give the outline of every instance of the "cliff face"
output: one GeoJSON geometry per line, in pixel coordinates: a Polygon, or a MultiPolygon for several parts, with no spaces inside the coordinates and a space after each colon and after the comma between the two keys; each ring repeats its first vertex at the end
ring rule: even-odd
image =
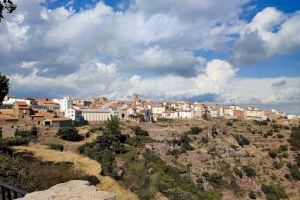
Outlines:
{"type": "Polygon", "coordinates": [[[43,191],[35,192],[27,194],[24,198],[20,198],[17,200],[42,200],[40,199],[47,200],[115,200],[117,199],[115,194],[106,192],[100,191],[94,186],[91,186],[88,181],[77,180],[73,180],[66,183],[59,184],[52,187],[47,190],[43,191]]]}

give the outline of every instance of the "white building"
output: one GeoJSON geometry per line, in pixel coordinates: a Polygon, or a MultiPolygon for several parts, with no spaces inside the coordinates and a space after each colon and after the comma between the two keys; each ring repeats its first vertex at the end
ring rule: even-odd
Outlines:
{"type": "Polygon", "coordinates": [[[268,119],[267,118],[264,111],[262,110],[257,109],[259,108],[247,108],[249,109],[245,110],[245,119],[248,120],[256,120],[260,121],[268,119]]]}
{"type": "Polygon", "coordinates": [[[60,99],[53,99],[52,101],[60,104],[60,111],[63,112],[64,112],[69,109],[73,108],[73,100],[69,97],[64,97],[60,99]]]}
{"type": "Polygon", "coordinates": [[[190,110],[182,110],[178,112],[178,117],[184,119],[190,119],[194,118],[194,111],[190,110]]]}
{"type": "Polygon", "coordinates": [[[162,116],[162,113],[165,112],[165,106],[158,106],[156,105],[152,107],[152,111],[153,115],[160,116],[162,116]]]}
{"type": "Polygon", "coordinates": [[[82,114],[81,110],[72,108],[68,109],[67,109],[64,114],[66,118],[72,119],[74,121],[80,121],[84,118],[82,118],[82,114]]]}

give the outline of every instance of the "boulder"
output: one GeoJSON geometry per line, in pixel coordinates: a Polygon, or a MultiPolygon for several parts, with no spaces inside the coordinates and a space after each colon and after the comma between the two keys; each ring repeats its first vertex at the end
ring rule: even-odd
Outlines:
{"type": "Polygon", "coordinates": [[[73,180],[68,182],[56,185],[48,189],[49,190],[35,192],[31,193],[28,193],[25,197],[17,199],[18,200],[73,200],[117,200],[116,195],[117,194],[100,191],[94,186],[90,185],[91,184],[87,181],[77,180],[73,180]]]}

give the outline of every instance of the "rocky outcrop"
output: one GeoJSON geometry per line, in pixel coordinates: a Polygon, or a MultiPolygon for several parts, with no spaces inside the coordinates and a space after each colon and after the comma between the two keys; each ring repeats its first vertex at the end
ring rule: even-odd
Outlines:
{"type": "Polygon", "coordinates": [[[27,194],[24,198],[20,198],[17,200],[115,200],[117,199],[115,194],[106,192],[100,191],[94,186],[91,186],[89,182],[87,181],[78,180],[75,180],[60,184],[54,186],[47,190],[43,191],[35,192],[27,194]]]}

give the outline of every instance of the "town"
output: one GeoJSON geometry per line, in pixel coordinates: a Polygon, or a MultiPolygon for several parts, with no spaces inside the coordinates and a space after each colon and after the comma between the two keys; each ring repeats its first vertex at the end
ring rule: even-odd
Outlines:
{"type": "Polygon", "coordinates": [[[17,129],[26,126],[34,125],[60,127],[68,127],[75,123],[78,125],[91,124],[105,121],[113,116],[123,120],[139,122],[156,122],[158,118],[173,119],[204,119],[209,117],[214,118],[219,118],[262,121],[267,120],[272,120],[281,125],[288,125],[294,121],[299,119],[299,116],[282,113],[274,109],[264,110],[257,108],[243,108],[237,105],[222,106],[217,104],[209,103],[188,102],[184,101],[155,103],[150,99],[142,100],[138,95],[134,95],[133,100],[125,101],[111,100],[104,97],[82,99],[67,97],[51,99],[43,98],[18,98],[6,96],[0,108],[0,119],[3,137],[11,137],[17,129]]]}

